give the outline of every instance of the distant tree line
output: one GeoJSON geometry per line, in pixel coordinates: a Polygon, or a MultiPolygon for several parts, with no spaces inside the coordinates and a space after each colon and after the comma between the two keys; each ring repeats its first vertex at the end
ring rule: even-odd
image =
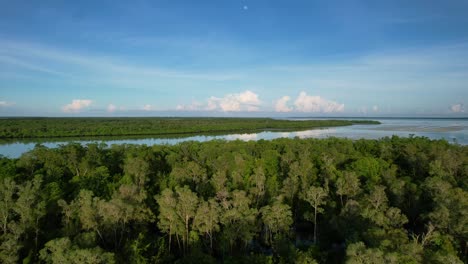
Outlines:
{"type": "Polygon", "coordinates": [[[156,135],[197,133],[232,132],[252,132],[268,130],[279,130],[283,131],[294,130],[304,130],[323,127],[345,126],[355,124],[380,124],[376,121],[366,120],[308,120],[300,121],[284,120],[265,118],[177,118],[144,117],[140,118],[8,118],[0,119],[0,139],[21,138],[62,137],[107,136],[123,136],[156,135]]]}
{"type": "Polygon", "coordinates": [[[317,139],[281,139],[251,142],[235,141],[186,142],[173,146],[99,145],[68,144],[55,149],[49,149],[40,145],[16,159],[0,158],[0,263],[287,263],[466,263],[468,234],[468,147],[418,137],[406,138],[393,137],[379,140],[317,139]]]}

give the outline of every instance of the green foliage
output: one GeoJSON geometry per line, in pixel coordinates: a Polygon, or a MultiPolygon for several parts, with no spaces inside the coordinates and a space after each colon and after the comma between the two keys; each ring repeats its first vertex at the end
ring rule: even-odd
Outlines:
{"type": "Polygon", "coordinates": [[[288,233],[289,229],[293,222],[291,208],[287,205],[280,202],[282,201],[277,200],[270,207],[269,205],[265,206],[260,209],[262,220],[267,230],[268,237],[271,244],[271,240],[274,235],[281,233],[288,233]]]}
{"type": "Polygon", "coordinates": [[[44,248],[40,252],[40,259],[47,263],[59,264],[60,263],[90,263],[94,264],[115,263],[114,254],[108,252],[104,252],[100,247],[83,249],[72,245],[72,242],[67,238],[59,238],[46,243],[44,248]]]}
{"type": "Polygon", "coordinates": [[[69,144],[55,149],[38,146],[18,159],[0,158],[0,263],[173,263],[467,263],[468,215],[468,147],[415,137],[409,139],[393,137],[379,140],[313,139],[281,139],[270,141],[247,142],[237,141],[186,142],[173,146],[140,146],[124,145],[114,146],[69,144]]]}
{"type": "Polygon", "coordinates": [[[376,121],[350,120],[317,120],[299,121],[279,120],[267,118],[177,118],[145,117],[143,118],[6,118],[0,119],[0,138],[6,139],[13,138],[69,137],[98,136],[127,136],[150,135],[181,134],[193,133],[234,132],[241,132],[265,130],[303,130],[324,127],[343,126],[355,124],[380,124],[376,121]]]}
{"type": "Polygon", "coordinates": [[[312,208],[314,209],[314,213],[313,216],[311,216],[305,217],[309,220],[312,220],[314,223],[314,243],[318,242],[317,241],[317,214],[323,212],[323,208],[320,206],[323,205],[326,201],[326,197],[328,196],[327,191],[327,190],[321,187],[311,186],[309,189],[305,190],[304,195],[303,193],[302,199],[309,203],[312,208]]]}

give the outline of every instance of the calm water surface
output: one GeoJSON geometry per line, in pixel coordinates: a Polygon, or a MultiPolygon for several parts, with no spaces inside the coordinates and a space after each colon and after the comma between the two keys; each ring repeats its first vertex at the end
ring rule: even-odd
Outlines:
{"type": "Polygon", "coordinates": [[[171,145],[186,141],[198,141],[202,142],[216,139],[231,140],[269,140],[279,138],[316,138],[339,137],[354,139],[375,139],[395,135],[403,137],[409,137],[410,135],[427,137],[433,139],[442,139],[463,145],[468,145],[468,119],[371,119],[380,121],[383,124],[377,125],[358,125],[290,132],[265,132],[246,134],[233,134],[210,136],[193,136],[173,138],[155,138],[157,137],[138,139],[70,140],[61,139],[48,141],[41,140],[37,142],[20,142],[8,143],[0,145],[0,155],[15,158],[19,157],[23,153],[33,149],[36,143],[40,143],[45,146],[50,148],[54,148],[70,142],[77,142],[82,144],[95,143],[104,143],[108,145],[117,144],[137,144],[142,145],[169,144],[171,145]]]}

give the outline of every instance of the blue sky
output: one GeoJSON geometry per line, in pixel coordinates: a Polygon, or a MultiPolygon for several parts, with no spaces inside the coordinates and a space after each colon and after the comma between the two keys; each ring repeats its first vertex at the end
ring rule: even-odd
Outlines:
{"type": "Polygon", "coordinates": [[[431,1],[279,1],[227,0],[205,1],[4,1],[0,1],[0,116],[146,116],[150,115],[215,116],[466,116],[468,99],[468,2],[463,0],[431,1]]]}

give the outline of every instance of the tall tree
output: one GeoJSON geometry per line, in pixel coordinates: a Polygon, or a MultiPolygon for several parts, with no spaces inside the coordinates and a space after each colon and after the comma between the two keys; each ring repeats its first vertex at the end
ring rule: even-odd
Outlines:
{"type": "Polygon", "coordinates": [[[8,229],[7,228],[12,211],[14,207],[14,200],[13,196],[16,192],[17,187],[15,182],[10,178],[5,178],[0,181],[0,221],[2,233],[3,234],[7,233],[8,229]]]}
{"type": "Polygon", "coordinates": [[[209,237],[210,243],[210,249],[213,250],[213,233],[220,230],[220,224],[219,226],[220,218],[221,208],[217,202],[213,199],[206,201],[201,201],[198,207],[194,220],[193,225],[195,230],[199,231],[200,233],[205,234],[209,237]]]}
{"type": "Polygon", "coordinates": [[[358,177],[355,173],[346,171],[344,173],[340,174],[337,180],[336,181],[336,193],[341,196],[340,197],[341,206],[343,207],[344,203],[343,202],[343,196],[346,196],[348,198],[352,198],[359,194],[361,190],[360,187],[360,182],[358,177]]]}
{"type": "Polygon", "coordinates": [[[24,184],[19,186],[17,196],[18,194],[18,199],[16,201],[14,210],[20,217],[19,223],[24,230],[32,229],[34,232],[34,238],[35,250],[38,250],[38,239],[40,228],[39,222],[42,217],[46,214],[45,206],[45,202],[39,197],[42,181],[42,177],[37,176],[31,181],[29,181],[24,184]]]}
{"type": "Polygon", "coordinates": [[[176,207],[177,201],[172,190],[168,188],[162,191],[161,195],[155,197],[156,200],[159,206],[158,225],[161,231],[167,233],[169,236],[169,241],[168,246],[170,251],[172,239],[172,235],[179,235],[183,233],[183,223],[176,213],[176,207]]]}
{"type": "Polygon", "coordinates": [[[284,204],[280,201],[282,199],[277,199],[271,206],[269,205],[265,206],[260,209],[262,220],[267,230],[267,236],[271,245],[273,236],[279,233],[287,233],[290,227],[293,222],[291,209],[288,205],[284,204]]]}
{"type": "Polygon", "coordinates": [[[234,190],[231,194],[230,200],[226,204],[222,204],[224,208],[221,220],[223,227],[224,236],[229,242],[231,250],[237,240],[243,241],[245,245],[252,240],[256,232],[256,218],[259,210],[250,207],[252,202],[246,195],[245,191],[234,190]]]}
{"type": "Polygon", "coordinates": [[[189,241],[189,237],[190,238],[189,234],[192,229],[193,221],[192,221],[195,216],[198,204],[198,199],[197,195],[188,188],[188,186],[184,186],[183,188],[177,186],[175,192],[176,192],[177,200],[175,211],[178,216],[183,222],[184,232],[183,239],[184,251],[188,251],[189,241]]]}
{"type": "Polygon", "coordinates": [[[250,192],[257,207],[265,193],[265,184],[266,178],[265,173],[263,167],[257,167],[254,171],[254,172],[251,176],[251,183],[252,187],[250,188],[250,192]]]}
{"type": "Polygon", "coordinates": [[[327,191],[324,188],[315,186],[312,186],[304,192],[302,198],[304,200],[310,204],[314,210],[314,214],[313,218],[314,224],[314,243],[318,242],[317,241],[317,214],[324,211],[323,210],[320,206],[326,203],[325,199],[328,195],[327,191]]]}

